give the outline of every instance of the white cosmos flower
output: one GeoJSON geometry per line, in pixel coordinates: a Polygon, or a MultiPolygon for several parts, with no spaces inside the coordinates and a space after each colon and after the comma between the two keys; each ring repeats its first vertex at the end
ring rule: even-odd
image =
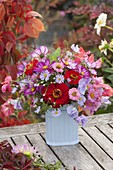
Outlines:
{"type": "Polygon", "coordinates": [[[98,18],[97,17],[96,23],[94,28],[97,29],[97,34],[100,35],[101,26],[102,27],[106,26],[106,24],[107,14],[103,13],[101,13],[98,18]]]}
{"type": "Polygon", "coordinates": [[[103,54],[107,55],[107,50],[105,46],[108,45],[107,41],[104,39],[105,40],[101,40],[101,45],[99,47],[99,51],[100,49],[101,53],[105,53],[103,54]]]}

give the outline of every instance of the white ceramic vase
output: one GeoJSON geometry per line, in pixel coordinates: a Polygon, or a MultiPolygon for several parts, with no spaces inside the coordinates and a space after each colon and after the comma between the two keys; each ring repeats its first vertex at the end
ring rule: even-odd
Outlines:
{"type": "Polygon", "coordinates": [[[46,143],[51,146],[56,146],[69,145],[73,145],[78,143],[79,142],[78,135],[78,125],[75,120],[70,117],[69,116],[67,112],[65,107],[64,106],[61,110],[62,112],[60,116],[56,117],[54,117],[51,113],[52,109],[48,110],[46,113],[46,143]]]}

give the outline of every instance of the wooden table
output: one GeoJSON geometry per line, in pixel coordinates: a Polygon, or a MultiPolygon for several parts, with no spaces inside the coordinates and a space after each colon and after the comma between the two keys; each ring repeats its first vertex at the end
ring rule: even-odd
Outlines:
{"type": "Polygon", "coordinates": [[[38,150],[39,150],[41,156],[43,156],[43,160],[46,162],[53,162],[59,160],[62,162],[63,169],[67,168],[69,170],[73,170],[74,165],[75,166],[77,170],[113,170],[113,113],[109,114],[107,114],[89,117],[89,120],[86,127],[82,128],[83,127],[79,127],[79,140],[80,140],[79,144],[70,146],[55,147],[51,147],[47,145],[46,146],[45,137],[45,123],[32,124],[28,125],[18,126],[6,128],[1,128],[0,131],[0,141],[7,140],[9,141],[11,145],[27,143],[30,145],[38,146],[38,150]]]}

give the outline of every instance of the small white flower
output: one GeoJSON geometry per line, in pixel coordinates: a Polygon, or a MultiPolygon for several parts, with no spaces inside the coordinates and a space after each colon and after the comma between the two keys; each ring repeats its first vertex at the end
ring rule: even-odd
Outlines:
{"type": "Polygon", "coordinates": [[[59,84],[64,82],[64,76],[62,75],[56,75],[56,83],[60,83],[59,84]]]}
{"type": "Polygon", "coordinates": [[[51,112],[54,117],[58,117],[61,113],[61,110],[59,109],[55,109],[51,112]]]}
{"type": "Polygon", "coordinates": [[[38,106],[36,110],[34,112],[37,114],[40,112],[41,106],[38,106]]]}
{"type": "Polygon", "coordinates": [[[80,49],[77,44],[75,47],[75,44],[72,44],[71,47],[72,50],[77,53],[80,53],[79,49],[80,51],[80,49]]]}
{"type": "Polygon", "coordinates": [[[43,102],[43,98],[42,99],[41,97],[40,102],[43,102]]]}
{"type": "Polygon", "coordinates": [[[107,14],[103,13],[101,13],[96,21],[96,23],[94,27],[96,30],[97,28],[97,34],[100,35],[101,26],[102,27],[106,26],[106,24],[107,14]]]}
{"type": "Polygon", "coordinates": [[[99,47],[99,51],[100,49],[101,53],[105,53],[103,54],[107,55],[107,52],[106,45],[108,45],[107,41],[104,39],[105,40],[101,40],[101,45],[99,47]]]}
{"type": "Polygon", "coordinates": [[[40,74],[40,79],[43,80],[48,81],[50,76],[50,74],[48,70],[44,71],[40,74]]]}

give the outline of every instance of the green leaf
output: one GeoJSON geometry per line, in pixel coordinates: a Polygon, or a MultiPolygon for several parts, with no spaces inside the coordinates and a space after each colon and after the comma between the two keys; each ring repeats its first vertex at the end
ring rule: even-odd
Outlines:
{"type": "Polygon", "coordinates": [[[109,73],[113,73],[113,68],[104,68],[103,71],[109,73]]]}
{"type": "Polygon", "coordinates": [[[61,50],[60,46],[59,48],[58,48],[50,55],[48,57],[52,63],[52,61],[57,61],[57,57],[60,56],[61,50]]]}
{"type": "Polygon", "coordinates": [[[113,75],[109,75],[111,76],[105,77],[108,79],[113,83],[113,75]]]}

